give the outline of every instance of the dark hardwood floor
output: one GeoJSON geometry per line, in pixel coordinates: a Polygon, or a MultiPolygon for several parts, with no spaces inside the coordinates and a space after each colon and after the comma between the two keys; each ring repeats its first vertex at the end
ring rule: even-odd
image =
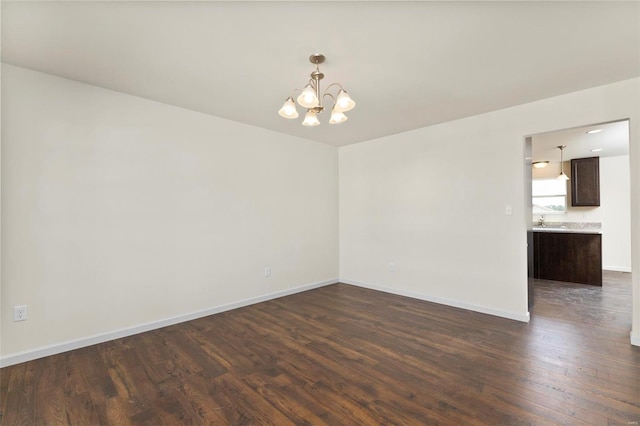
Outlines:
{"type": "Polygon", "coordinates": [[[2,425],[33,424],[113,425],[130,424],[176,425],[187,424],[253,425],[274,424],[352,425],[401,424],[491,425],[552,424],[637,425],[640,420],[640,348],[630,346],[631,294],[630,274],[605,272],[603,288],[536,280],[536,302],[528,324],[341,284],[333,285],[166,328],[0,369],[0,404],[2,425]]]}

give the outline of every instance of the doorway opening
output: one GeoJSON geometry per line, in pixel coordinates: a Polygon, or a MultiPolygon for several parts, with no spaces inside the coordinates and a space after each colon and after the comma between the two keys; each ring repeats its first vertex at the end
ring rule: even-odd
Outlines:
{"type": "MultiPolygon", "coordinates": [[[[528,305],[530,313],[534,304],[537,279],[554,280],[561,286],[563,282],[580,283],[582,278],[572,278],[571,267],[578,274],[600,274],[600,279],[619,281],[619,274],[626,274],[630,284],[631,262],[631,246],[629,132],[629,119],[586,125],[573,128],[542,133],[525,137],[525,204],[527,213],[528,305]],[[579,167],[588,162],[596,165],[599,175],[589,180],[598,184],[597,190],[600,197],[596,202],[584,203],[576,191],[581,191],[587,180],[579,167]],[[559,234],[599,234],[601,238],[601,247],[593,250],[600,250],[599,258],[586,250],[586,242],[571,243],[566,247],[558,247],[564,243],[559,234]],[[570,180],[559,180],[564,172],[570,180]],[[570,255],[575,255],[575,262],[570,255]]],[[[569,235],[571,239],[581,238],[569,235]]]]}

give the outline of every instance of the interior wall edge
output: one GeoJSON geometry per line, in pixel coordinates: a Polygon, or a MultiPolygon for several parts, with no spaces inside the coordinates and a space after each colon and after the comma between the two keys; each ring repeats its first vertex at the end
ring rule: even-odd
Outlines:
{"type": "Polygon", "coordinates": [[[90,346],[154,330],[173,325],[220,313],[267,301],[337,283],[339,279],[335,278],[318,282],[303,285],[293,288],[246,299],[194,312],[109,332],[77,339],[0,357],[0,368],[9,366],[90,346]]]}
{"type": "Polygon", "coordinates": [[[524,322],[530,322],[530,312],[522,313],[501,310],[484,306],[472,304],[466,302],[450,299],[431,296],[424,294],[400,289],[392,288],[370,283],[347,279],[340,279],[341,283],[347,284],[378,291],[425,301],[462,309],[470,310],[476,312],[504,318],[524,322]]]}

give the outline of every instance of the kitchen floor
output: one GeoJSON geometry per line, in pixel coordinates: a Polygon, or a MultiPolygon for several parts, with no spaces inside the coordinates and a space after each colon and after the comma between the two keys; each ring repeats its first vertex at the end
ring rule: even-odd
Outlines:
{"type": "Polygon", "coordinates": [[[532,316],[541,316],[552,319],[578,320],[582,324],[590,323],[595,327],[616,330],[615,333],[625,333],[629,336],[631,317],[631,273],[603,270],[603,287],[583,284],[578,284],[548,280],[533,279],[535,290],[535,302],[532,312],[532,316]]]}

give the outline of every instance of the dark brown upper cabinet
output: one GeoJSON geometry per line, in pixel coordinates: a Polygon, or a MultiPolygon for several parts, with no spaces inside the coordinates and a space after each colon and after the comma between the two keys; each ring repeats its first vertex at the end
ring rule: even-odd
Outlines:
{"type": "Polygon", "coordinates": [[[600,206],[599,164],[599,157],[588,157],[588,158],[571,159],[571,195],[572,199],[571,206],[600,206]]]}

